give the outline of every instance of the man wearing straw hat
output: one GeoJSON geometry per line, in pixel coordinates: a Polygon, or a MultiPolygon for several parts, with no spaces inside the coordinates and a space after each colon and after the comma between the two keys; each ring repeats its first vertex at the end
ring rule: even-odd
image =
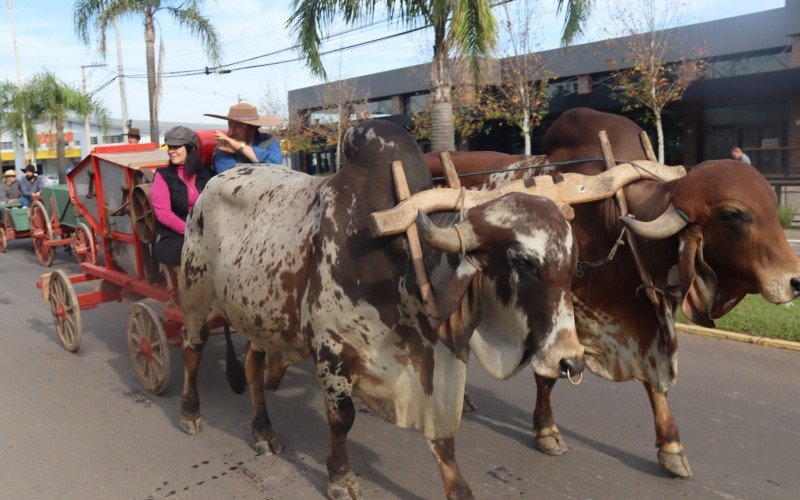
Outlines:
{"type": "Polygon", "coordinates": [[[0,187],[0,205],[10,206],[20,206],[22,203],[22,194],[19,183],[17,180],[17,170],[11,169],[4,172],[4,181],[0,187]]]}
{"type": "Polygon", "coordinates": [[[214,137],[219,143],[214,150],[213,159],[213,166],[217,173],[221,173],[241,163],[262,163],[283,164],[283,158],[278,141],[269,134],[259,132],[259,127],[273,127],[281,124],[278,118],[259,115],[256,107],[250,103],[241,102],[230,107],[228,115],[206,114],[204,115],[228,120],[228,129],[226,134],[220,130],[215,131],[214,137]]]}

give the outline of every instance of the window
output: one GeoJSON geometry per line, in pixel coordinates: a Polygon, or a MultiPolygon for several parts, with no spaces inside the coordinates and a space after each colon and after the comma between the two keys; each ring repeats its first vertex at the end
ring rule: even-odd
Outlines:
{"type": "Polygon", "coordinates": [[[550,83],[547,88],[547,94],[551,97],[574,94],[578,92],[578,80],[576,76],[567,80],[550,83]]]}
{"type": "Polygon", "coordinates": [[[392,98],[378,100],[365,103],[358,106],[360,111],[363,110],[364,114],[371,117],[379,117],[388,116],[393,114],[392,103],[392,98]]]}
{"type": "Polygon", "coordinates": [[[90,144],[93,145],[97,145],[98,143],[98,139],[96,136],[92,136],[91,138],[90,136],[90,144]]]}
{"type": "Polygon", "coordinates": [[[325,109],[314,111],[309,114],[308,121],[309,125],[323,124],[336,123],[339,121],[339,113],[337,108],[329,108],[325,109]]]}
{"type": "Polygon", "coordinates": [[[0,149],[13,149],[14,147],[13,142],[9,141],[3,141],[5,142],[0,142],[0,149]]]}
{"type": "MultiPolygon", "coordinates": [[[[120,143],[124,142],[123,139],[123,135],[119,134],[121,135],[116,135],[104,136],[103,138],[103,142],[106,143],[120,143]]],[[[97,144],[97,139],[96,137],[92,137],[92,144],[97,144]]]]}
{"type": "Polygon", "coordinates": [[[737,76],[742,75],[778,71],[788,69],[790,61],[791,55],[787,48],[785,52],[778,53],[755,55],[733,59],[709,61],[705,77],[707,79],[737,76]]]}
{"type": "Polygon", "coordinates": [[[404,97],[404,114],[410,115],[414,113],[418,113],[423,112],[425,108],[430,97],[430,93],[425,93],[423,94],[412,95],[404,97]]]}

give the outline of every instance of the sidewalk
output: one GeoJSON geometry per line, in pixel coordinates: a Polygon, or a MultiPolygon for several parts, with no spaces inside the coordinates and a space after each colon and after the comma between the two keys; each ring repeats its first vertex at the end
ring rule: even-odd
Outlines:
{"type": "Polygon", "coordinates": [[[786,235],[788,240],[800,240],[800,229],[784,229],[784,231],[786,235]]]}

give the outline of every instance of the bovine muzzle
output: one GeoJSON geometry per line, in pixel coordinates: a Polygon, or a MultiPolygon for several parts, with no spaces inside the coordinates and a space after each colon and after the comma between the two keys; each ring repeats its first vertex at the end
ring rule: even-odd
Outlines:
{"type": "Polygon", "coordinates": [[[572,383],[573,377],[581,377],[582,374],[585,368],[585,363],[582,357],[580,358],[564,358],[560,360],[559,378],[568,378],[572,383]]]}
{"type": "Polygon", "coordinates": [[[790,283],[792,290],[792,298],[793,300],[799,297],[800,297],[800,278],[790,278],[790,283]]]}

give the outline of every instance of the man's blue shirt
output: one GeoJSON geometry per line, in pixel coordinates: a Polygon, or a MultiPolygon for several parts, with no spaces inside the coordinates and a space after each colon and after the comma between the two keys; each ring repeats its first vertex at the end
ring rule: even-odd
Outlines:
{"type": "MultiPolygon", "coordinates": [[[[256,146],[251,146],[257,158],[259,163],[264,163],[283,164],[284,157],[280,150],[280,145],[278,141],[274,141],[264,148],[256,146]]],[[[241,163],[250,163],[240,159],[237,154],[227,153],[217,150],[214,159],[214,167],[217,173],[221,173],[236,166],[241,163]]]]}

